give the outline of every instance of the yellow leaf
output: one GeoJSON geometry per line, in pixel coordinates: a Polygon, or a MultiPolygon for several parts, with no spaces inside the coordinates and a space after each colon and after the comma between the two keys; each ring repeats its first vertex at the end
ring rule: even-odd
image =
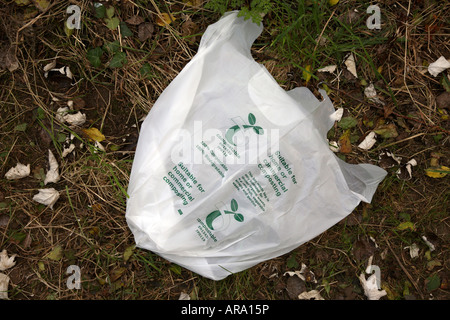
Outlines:
{"type": "Polygon", "coordinates": [[[340,152],[346,154],[351,153],[352,149],[352,146],[350,140],[350,130],[346,130],[343,134],[339,139],[340,152]]]}
{"type": "Polygon", "coordinates": [[[432,178],[441,178],[445,176],[450,173],[450,168],[449,168],[445,166],[441,166],[439,167],[432,167],[425,169],[426,175],[432,178]]]}
{"type": "Polygon", "coordinates": [[[413,223],[409,221],[405,222],[400,223],[397,227],[397,230],[404,230],[409,229],[413,231],[415,230],[415,227],[413,223]]]}
{"type": "Polygon", "coordinates": [[[47,0],[35,0],[34,2],[37,9],[41,10],[39,11],[44,11],[50,6],[50,2],[47,0]]]}
{"type": "Polygon", "coordinates": [[[183,4],[184,3],[189,6],[200,6],[202,4],[202,0],[183,0],[183,4]]]}
{"type": "Polygon", "coordinates": [[[67,37],[70,37],[73,33],[74,29],[69,28],[67,24],[67,20],[64,24],[64,31],[67,37]]]}
{"type": "Polygon", "coordinates": [[[30,0],[15,0],[15,3],[20,6],[28,5],[30,2],[30,0]]]}
{"type": "Polygon", "coordinates": [[[59,261],[62,258],[63,254],[63,250],[62,246],[58,245],[49,253],[45,256],[47,258],[55,261],[59,261]]]}
{"type": "Polygon", "coordinates": [[[340,1],[338,0],[329,0],[329,4],[333,6],[335,5],[340,1]]]}
{"type": "Polygon", "coordinates": [[[162,26],[166,26],[164,25],[169,24],[176,20],[176,18],[171,14],[166,13],[162,13],[162,14],[157,16],[156,21],[157,25],[162,26]]]}
{"type": "Polygon", "coordinates": [[[98,129],[93,127],[93,128],[86,129],[82,129],[85,134],[91,139],[95,141],[100,142],[104,140],[105,138],[105,137],[98,129]]]}
{"type": "Polygon", "coordinates": [[[307,83],[308,83],[311,77],[311,66],[309,65],[307,65],[303,71],[303,78],[306,82],[307,83]]]}

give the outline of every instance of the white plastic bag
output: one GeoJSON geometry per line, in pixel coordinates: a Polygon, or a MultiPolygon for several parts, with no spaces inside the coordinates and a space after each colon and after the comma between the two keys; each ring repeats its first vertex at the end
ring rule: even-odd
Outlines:
{"type": "Polygon", "coordinates": [[[350,165],[337,158],[329,148],[326,134],[333,124],[333,105],[324,91],[320,91],[325,100],[320,101],[306,88],[296,88],[287,92],[282,89],[263,66],[254,61],[250,52],[251,45],[261,32],[263,27],[237,16],[237,12],[231,12],[207,28],[201,40],[198,52],[160,96],[142,125],[129,183],[126,218],[138,247],[150,250],[167,259],[210,279],[219,280],[269,259],[282,255],[315,237],[348,215],[361,201],[370,202],[378,184],[387,175],[383,169],[369,164],[350,165]]]}

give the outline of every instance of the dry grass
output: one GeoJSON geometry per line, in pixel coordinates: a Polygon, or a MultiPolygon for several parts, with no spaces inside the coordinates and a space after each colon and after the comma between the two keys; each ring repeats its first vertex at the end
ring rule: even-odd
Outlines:
{"type": "MultiPolygon", "coordinates": [[[[448,237],[449,178],[435,179],[426,176],[424,169],[430,166],[431,152],[441,152],[440,164],[448,166],[450,157],[448,109],[437,106],[436,97],[444,91],[440,77],[434,78],[424,71],[426,65],[441,56],[450,57],[448,6],[438,5],[436,1],[386,1],[382,5],[385,24],[375,44],[360,46],[359,40],[371,37],[364,24],[353,25],[355,32],[345,41],[355,41],[360,80],[351,79],[344,72],[338,77],[315,74],[307,86],[316,92],[320,82],[328,83],[334,104],[360,121],[354,133],[361,139],[371,128],[364,123],[381,119],[395,124],[400,136],[379,142],[369,153],[353,148],[351,153],[339,155],[349,162],[377,162],[379,151],[387,147],[406,160],[415,158],[419,164],[413,170],[413,179],[406,181],[398,179],[393,168],[380,186],[371,205],[361,205],[345,220],[290,254],[263,263],[219,282],[210,281],[177,266],[148,251],[137,249],[124,218],[127,186],[140,122],[164,89],[196,52],[201,34],[219,16],[201,6],[189,7],[178,1],[122,1],[118,6],[122,22],[136,14],[154,23],[155,30],[151,39],[143,42],[137,40],[137,27],[131,26],[134,36],[124,37],[116,30],[109,30],[101,19],[95,18],[89,0],[71,1],[82,8],[83,27],[68,37],[64,31],[67,1],[55,0],[49,9],[24,18],[25,9],[10,1],[0,10],[0,50],[9,47],[17,58],[18,68],[12,72],[0,68],[0,248],[17,255],[15,266],[6,272],[10,276],[9,298],[16,299],[176,299],[183,291],[198,299],[289,299],[292,285],[283,274],[288,270],[295,270],[305,262],[319,283],[306,282],[306,289],[319,289],[326,299],[365,299],[357,277],[364,271],[369,255],[380,266],[383,286],[388,292],[388,298],[448,299],[449,259],[448,237]],[[96,127],[105,135],[105,152],[98,151],[78,127],[70,128],[56,121],[56,110],[70,100],[84,102],[76,107],[88,116],[83,128],[96,127]],[[39,169],[47,171],[47,149],[52,149],[59,162],[61,178],[54,186],[61,194],[53,210],[31,200],[43,184],[39,169]],[[87,57],[87,50],[118,40],[128,62],[121,68],[108,68],[107,53],[102,59],[102,66],[93,68],[87,57]],[[54,82],[44,77],[42,67],[56,58],[62,65],[69,65],[76,80],[74,87],[61,78],[54,82]],[[386,104],[384,108],[367,101],[362,94],[361,79],[374,82],[386,104]],[[4,174],[19,161],[32,166],[31,176],[14,182],[6,180],[4,174]],[[82,286],[80,290],[68,289],[66,269],[71,265],[80,266],[82,286]],[[65,158],[61,156],[64,137],[75,136],[76,152],[65,158]],[[155,20],[158,14],[170,11],[177,19],[168,26],[157,26],[155,20]],[[419,244],[420,256],[414,260],[403,247],[419,244]],[[433,276],[439,276],[440,285],[429,292],[428,283],[433,276]],[[437,245],[432,252],[421,238],[425,235],[437,245]],[[151,74],[148,78],[140,73],[144,64],[149,64],[151,74]],[[399,230],[398,225],[411,221],[413,229],[399,230]],[[49,259],[58,247],[62,249],[56,259],[49,259]],[[25,131],[17,130],[17,125],[27,123],[25,131]]],[[[301,69],[310,63],[315,69],[330,64],[340,64],[346,43],[322,45],[304,42],[305,54],[287,54],[286,46],[290,47],[299,35],[288,34],[282,45],[273,43],[285,26],[275,11],[264,17],[267,27],[255,45],[253,53],[286,89],[305,84],[301,69]]],[[[343,39],[346,30],[340,27],[339,20],[355,7],[364,12],[366,4],[342,0],[337,8],[319,14],[317,30],[305,24],[304,31],[326,39],[343,39]]],[[[342,132],[337,126],[329,137],[337,140],[342,132]]]]}

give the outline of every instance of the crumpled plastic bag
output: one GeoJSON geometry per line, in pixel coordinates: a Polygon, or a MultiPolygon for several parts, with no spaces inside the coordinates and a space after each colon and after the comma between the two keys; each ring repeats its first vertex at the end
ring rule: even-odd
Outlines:
{"type": "Polygon", "coordinates": [[[230,12],[208,27],[201,40],[198,52],[158,98],[142,125],[129,182],[126,219],[138,247],[149,250],[175,263],[210,279],[219,280],[269,259],[285,254],[320,234],[348,215],[361,201],[370,202],[379,182],[387,175],[385,170],[369,164],[348,164],[336,157],[329,148],[326,134],[334,123],[334,107],[324,91],[320,90],[323,100],[319,100],[306,88],[301,87],[285,92],[267,70],[251,57],[250,47],[262,31],[263,27],[237,16],[238,12],[230,12]]]}

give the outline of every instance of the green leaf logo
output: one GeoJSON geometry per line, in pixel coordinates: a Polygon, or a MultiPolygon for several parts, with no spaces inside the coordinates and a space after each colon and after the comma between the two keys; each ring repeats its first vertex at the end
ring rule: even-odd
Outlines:
{"type": "Polygon", "coordinates": [[[251,113],[249,113],[248,118],[249,123],[250,125],[254,125],[256,122],[256,117],[251,113]]]}
{"type": "Polygon", "coordinates": [[[262,127],[256,126],[255,127],[256,119],[255,114],[249,113],[248,118],[249,125],[245,124],[242,127],[238,125],[233,126],[228,129],[225,135],[225,138],[230,144],[237,145],[233,142],[233,138],[236,133],[242,128],[245,130],[252,128],[255,133],[259,135],[263,135],[264,131],[262,127]]]}
{"type": "Polygon", "coordinates": [[[231,202],[231,209],[234,213],[235,212],[238,210],[238,204],[236,200],[234,199],[232,199],[231,202]]]}
{"type": "MultiPolygon", "coordinates": [[[[243,222],[244,218],[243,214],[235,212],[238,210],[238,204],[236,200],[232,199],[230,204],[231,208],[232,211],[225,210],[223,211],[225,214],[229,214],[233,215],[234,219],[239,222],[243,222]]],[[[221,216],[222,214],[219,210],[215,210],[209,214],[208,215],[205,220],[207,225],[209,229],[214,230],[213,225],[214,220],[221,216]]]]}

